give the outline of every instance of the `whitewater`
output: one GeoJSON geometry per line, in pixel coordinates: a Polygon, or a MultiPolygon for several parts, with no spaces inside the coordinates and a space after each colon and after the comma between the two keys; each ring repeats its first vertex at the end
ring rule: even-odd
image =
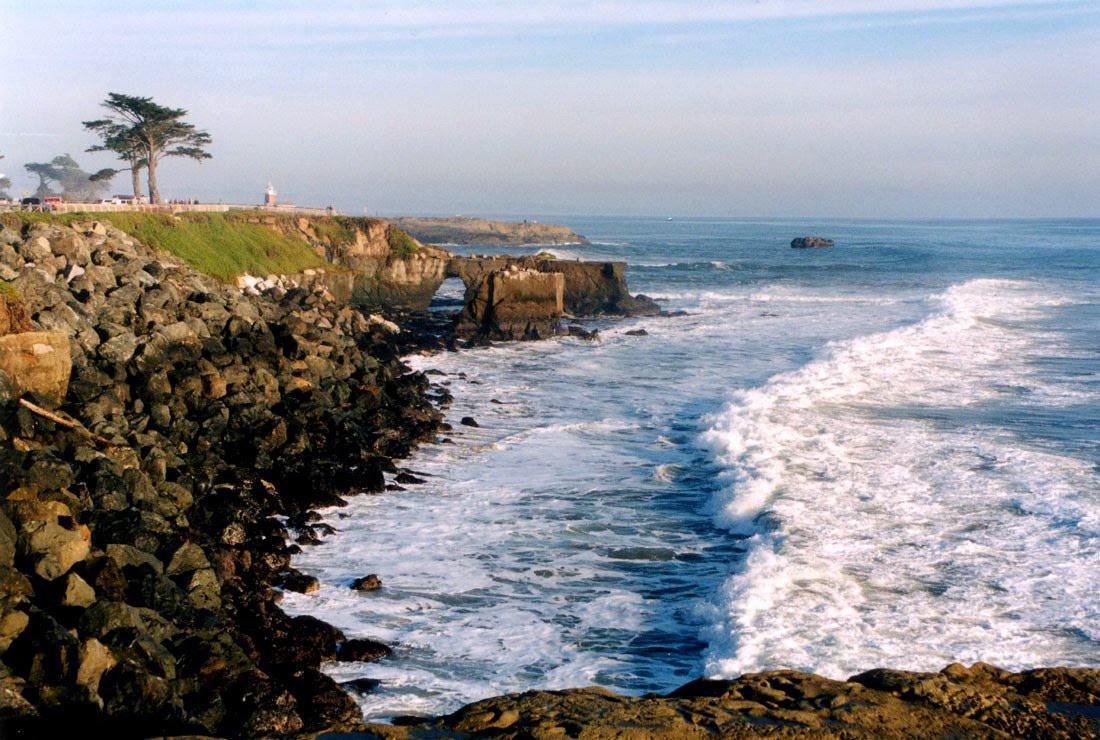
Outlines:
{"type": "Polygon", "coordinates": [[[374,664],[335,664],[328,669],[338,680],[373,679],[358,695],[367,718],[450,711],[465,702],[509,691],[597,684],[631,693],[668,690],[701,675],[729,677],[756,670],[795,668],[840,678],[877,666],[934,671],[951,662],[987,661],[1012,669],[1044,665],[1100,664],[1100,228],[1095,221],[906,223],[836,222],[826,224],[838,247],[806,253],[785,245],[812,225],[792,221],[617,219],[575,219],[567,223],[594,241],[568,250],[586,259],[627,259],[632,289],[658,298],[679,317],[588,321],[602,332],[598,344],[567,338],[409,359],[455,395],[446,442],[424,447],[407,465],[428,482],[322,512],[337,532],[295,558],[295,566],[322,579],[318,594],[285,594],[286,609],[318,616],[355,635],[394,643],[394,656],[374,664]],[[368,594],[351,591],[351,579],[378,572],[385,588],[368,594]],[[459,427],[462,416],[475,416],[480,428],[459,427]]]}

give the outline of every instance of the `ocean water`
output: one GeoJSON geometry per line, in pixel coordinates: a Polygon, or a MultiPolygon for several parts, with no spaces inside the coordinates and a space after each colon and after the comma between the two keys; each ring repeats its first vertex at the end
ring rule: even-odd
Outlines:
{"type": "Polygon", "coordinates": [[[315,595],[286,594],[286,608],[395,645],[393,657],[373,664],[334,664],[326,669],[339,680],[374,678],[378,686],[358,696],[367,718],[450,711],[469,701],[504,692],[596,684],[627,692],[666,691],[700,675],[731,677],[752,671],[791,667],[840,678],[877,666],[936,671],[950,662],[989,661],[1013,670],[1043,665],[1100,665],[1100,221],[911,222],[565,218],[594,243],[552,248],[564,257],[627,259],[630,285],[686,316],[584,322],[602,332],[597,344],[570,338],[411,358],[414,368],[435,369],[455,397],[447,443],[426,446],[406,463],[428,483],[353,501],[323,514],[339,531],[297,557],[295,565],[323,581],[315,595]],[[805,233],[823,233],[838,240],[831,250],[792,250],[788,241],[805,233]],[[351,591],[351,579],[379,573],[385,588],[369,594],[351,591]],[[469,414],[480,428],[457,425],[469,414]]]}

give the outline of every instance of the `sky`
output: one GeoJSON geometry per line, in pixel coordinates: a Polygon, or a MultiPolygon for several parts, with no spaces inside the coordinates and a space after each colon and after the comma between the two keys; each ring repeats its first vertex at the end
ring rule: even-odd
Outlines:
{"type": "MultiPolygon", "coordinates": [[[[210,161],[166,160],[158,177],[164,197],[254,203],[271,180],[281,200],[361,214],[788,216],[891,218],[1100,217],[1100,1],[1052,0],[638,0],[319,2],[66,2],[3,0],[0,17],[0,169],[15,181],[14,192],[34,187],[21,165],[69,152],[90,172],[113,164],[109,155],[83,153],[94,141],[80,123],[102,115],[98,105],[109,91],[147,96],[190,111],[190,119],[213,136],[210,161]]],[[[128,177],[115,180],[115,192],[127,192],[128,177]]]]}

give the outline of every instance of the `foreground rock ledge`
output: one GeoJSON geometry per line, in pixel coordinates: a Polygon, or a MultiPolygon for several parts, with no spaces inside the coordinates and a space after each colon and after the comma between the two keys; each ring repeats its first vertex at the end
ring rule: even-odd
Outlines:
{"type": "Polygon", "coordinates": [[[1100,670],[1054,668],[1012,673],[980,663],[967,668],[956,663],[935,674],[876,669],[841,682],[791,670],[746,675],[732,681],[698,679],[665,696],[624,697],[599,688],[531,692],[488,699],[467,706],[451,715],[419,724],[365,725],[362,736],[394,738],[459,737],[468,735],[519,738],[773,737],[893,738],[898,737],[943,738],[1095,738],[1100,732],[1100,670]]]}

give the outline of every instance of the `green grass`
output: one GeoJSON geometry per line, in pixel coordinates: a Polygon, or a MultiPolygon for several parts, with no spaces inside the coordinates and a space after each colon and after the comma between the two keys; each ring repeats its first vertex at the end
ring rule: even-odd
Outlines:
{"type": "Polygon", "coordinates": [[[5,280],[0,280],[0,296],[1,296],[10,300],[20,300],[21,296],[16,288],[5,280]]]}
{"type": "Polygon", "coordinates": [[[386,236],[388,244],[396,256],[403,258],[408,257],[418,249],[419,245],[411,236],[402,230],[396,227],[390,226],[387,230],[386,236]]]}
{"type": "Polygon", "coordinates": [[[173,254],[197,269],[225,281],[245,273],[261,275],[276,273],[295,273],[310,267],[333,266],[315,253],[305,238],[290,231],[276,230],[263,223],[248,223],[248,213],[185,213],[178,216],[136,212],[51,214],[21,212],[4,215],[3,220],[9,223],[22,224],[45,222],[70,224],[74,221],[98,220],[108,222],[151,248],[173,254]]]}
{"type": "MultiPolygon", "coordinates": [[[[242,274],[292,274],[314,266],[342,272],[346,269],[330,263],[316,253],[298,227],[298,217],[291,214],[273,214],[259,210],[233,210],[223,213],[182,213],[177,215],[131,212],[53,214],[32,212],[14,212],[0,215],[0,222],[17,228],[34,223],[70,224],[76,221],[106,221],[151,248],[173,254],[197,269],[227,282],[242,274]]],[[[321,241],[336,245],[354,241],[356,230],[365,230],[379,222],[375,219],[359,217],[309,217],[310,226],[321,241]]],[[[406,258],[418,249],[419,244],[403,230],[389,225],[386,232],[386,240],[396,256],[406,258]]]]}

